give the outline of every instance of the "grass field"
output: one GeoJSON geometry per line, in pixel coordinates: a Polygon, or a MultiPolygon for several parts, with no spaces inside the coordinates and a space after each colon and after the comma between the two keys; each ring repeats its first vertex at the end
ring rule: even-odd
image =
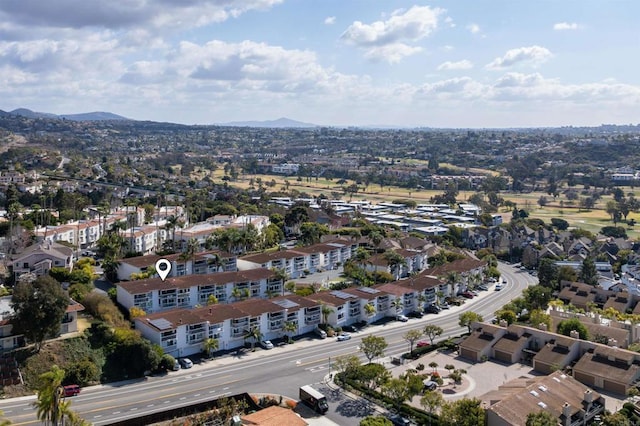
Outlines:
{"type": "MultiPolygon", "coordinates": [[[[612,200],[611,196],[603,196],[591,210],[581,210],[576,207],[566,205],[570,201],[561,196],[555,200],[545,193],[539,192],[530,193],[501,193],[500,196],[506,200],[516,203],[518,207],[527,210],[531,218],[538,218],[550,224],[551,218],[560,218],[566,220],[571,226],[581,228],[596,234],[603,226],[614,225],[605,209],[606,202],[612,200]],[[547,205],[542,207],[537,204],[541,196],[546,196],[549,201],[547,205]],[[565,204],[560,206],[561,199],[565,204]]],[[[268,190],[279,191],[288,186],[289,190],[294,189],[312,196],[324,195],[331,198],[333,193],[338,193],[343,199],[348,199],[350,195],[345,195],[342,188],[356,182],[349,181],[344,185],[337,185],[337,179],[329,180],[321,178],[317,180],[313,179],[308,182],[304,178],[299,182],[295,176],[252,175],[250,176],[240,176],[238,180],[230,183],[233,186],[245,189],[249,188],[250,179],[260,178],[264,182],[275,180],[276,184],[273,188],[268,190]]],[[[429,203],[431,198],[443,192],[439,190],[410,190],[405,188],[370,185],[365,191],[361,184],[361,190],[352,196],[352,200],[367,200],[373,202],[380,202],[401,199],[413,200],[417,203],[429,203]]],[[[640,239],[640,228],[636,230],[627,226],[627,234],[631,239],[640,239]]],[[[458,201],[463,202],[476,192],[472,191],[461,191],[458,196],[458,201]]],[[[221,168],[210,174],[213,179],[218,180],[222,178],[225,173],[221,168]]],[[[511,211],[507,209],[500,209],[499,213],[503,214],[505,221],[510,219],[511,211]]],[[[640,213],[630,213],[627,219],[634,219],[640,223],[640,213]]]]}

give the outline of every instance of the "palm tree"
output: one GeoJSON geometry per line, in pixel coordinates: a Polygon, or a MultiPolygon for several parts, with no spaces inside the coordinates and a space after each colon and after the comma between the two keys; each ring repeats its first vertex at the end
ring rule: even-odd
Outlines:
{"type": "Polygon", "coordinates": [[[402,310],[403,306],[404,306],[401,298],[397,297],[396,298],[396,299],[391,302],[391,306],[395,308],[396,314],[397,314],[402,310]]]}
{"type": "Polygon", "coordinates": [[[460,281],[461,277],[459,273],[457,272],[451,271],[446,274],[442,279],[450,286],[450,296],[455,296],[455,287],[460,281]]]}
{"type": "MultiPolygon", "coordinates": [[[[191,274],[195,273],[194,268],[194,261],[195,255],[198,251],[199,247],[199,242],[194,238],[188,239],[188,241],[184,251],[179,255],[178,259],[183,261],[186,263],[186,261],[191,260],[191,274]]],[[[186,270],[186,265],[185,266],[185,272],[186,270]]]]}
{"type": "Polygon", "coordinates": [[[282,295],[284,295],[285,286],[285,282],[290,278],[284,268],[273,268],[270,270],[274,273],[273,279],[277,281],[280,281],[280,285],[282,289],[282,295]]]}
{"type": "Polygon", "coordinates": [[[171,247],[172,251],[175,251],[175,227],[176,229],[178,219],[174,216],[169,216],[171,217],[166,218],[165,225],[165,229],[167,229],[171,234],[171,247]]]}
{"type": "Polygon", "coordinates": [[[287,335],[287,340],[290,341],[292,340],[292,335],[291,337],[288,333],[292,334],[297,332],[298,328],[296,323],[291,321],[288,321],[283,324],[282,330],[286,337],[287,335]]]}
{"type": "Polygon", "coordinates": [[[64,392],[62,386],[62,380],[64,379],[65,371],[61,369],[56,365],[53,365],[51,370],[40,375],[41,385],[37,392],[37,400],[32,404],[37,410],[37,417],[46,424],[56,426],[60,424],[64,416],[69,413],[69,401],[64,401],[64,392]]]}
{"type": "Polygon", "coordinates": [[[260,327],[251,327],[253,328],[247,330],[245,336],[244,335],[245,342],[247,339],[251,339],[251,348],[253,352],[255,349],[255,343],[261,340],[262,338],[262,334],[259,328],[260,327]]]}
{"type": "Polygon", "coordinates": [[[334,311],[332,308],[326,305],[322,304],[321,307],[321,312],[323,319],[323,323],[326,324],[328,323],[328,318],[334,311]]]}
{"type": "Polygon", "coordinates": [[[208,338],[203,341],[203,350],[207,355],[210,359],[212,357],[212,353],[218,349],[219,347],[219,342],[217,339],[213,338],[208,338]]]}
{"type": "MultiPolygon", "coordinates": [[[[220,267],[222,264],[222,259],[220,255],[216,253],[215,253],[208,255],[210,256],[207,260],[207,265],[211,266],[212,265],[216,267],[215,272],[220,272],[220,267]]],[[[206,240],[209,241],[209,239],[206,240]]]]}
{"type": "Polygon", "coordinates": [[[406,260],[403,256],[396,252],[389,250],[383,255],[389,266],[391,274],[393,275],[394,279],[399,280],[403,266],[407,266],[406,260]]]}
{"type": "Polygon", "coordinates": [[[375,306],[371,303],[367,303],[364,307],[364,311],[368,318],[370,318],[375,315],[376,311],[376,310],[375,306]]]}

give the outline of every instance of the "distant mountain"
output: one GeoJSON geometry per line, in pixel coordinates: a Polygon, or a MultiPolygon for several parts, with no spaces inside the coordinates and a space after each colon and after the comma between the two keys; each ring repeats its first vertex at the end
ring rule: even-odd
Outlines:
{"type": "Polygon", "coordinates": [[[94,112],[74,114],[67,114],[61,115],[58,117],[76,121],[93,121],[116,120],[129,120],[128,118],[115,114],[108,112],[101,112],[97,111],[99,112],[94,112]]]}
{"type": "Polygon", "coordinates": [[[10,110],[10,114],[15,115],[16,115],[28,118],[59,118],[54,114],[38,112],[35,112],[31,110],[24,108],[19,108],[11,111],[10,110]]]}
{"type": "Polygon", "coordinates": [[[129,120],[128,118],[107,112],[95,112],[75,114],[70,114],[58,115],[49,113],[37,112],[24,108],[20,108],[9,112],[8,114],[21,116],[29,118],[65,119],[75,121],[94,121],[117,120],[129,120]]]}
{"type": "Polygon", "coordinates": [[[231,122],[218,124],[222,126],[241,127],[271,128],[313,128],[318,126],[314,124],[302,122],[286,118],[280,118],[276,120],[258,121],[253,121],[231,122]]]}

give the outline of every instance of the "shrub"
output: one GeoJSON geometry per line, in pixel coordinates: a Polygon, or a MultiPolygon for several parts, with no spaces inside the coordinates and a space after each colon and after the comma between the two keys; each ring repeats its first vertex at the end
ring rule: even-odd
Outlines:
{"type": "Polygon", "coordinates": [[[419,371],[423,371],[425,368],[424,364],[420,363],[416,366],[416,370],[419,371]]]}
{"type": "Polygon", "coordinates": [[[297,404],[297,402],[293,400],[289,399],[286,402],[287,407],[292,410],[296,408],[297,404]]]}

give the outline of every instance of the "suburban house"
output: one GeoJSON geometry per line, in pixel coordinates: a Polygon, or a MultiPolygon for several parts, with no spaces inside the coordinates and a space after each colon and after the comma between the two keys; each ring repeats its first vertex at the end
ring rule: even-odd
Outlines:
{"type": "Polygon", "coordinates": [[[617,394],[626,394],[627,390],[640,379],[640,356],[635,352],[625,350],[614,347],[600,345],[587,351],[577,362],[573,367],[573,374],[576,379],[583,383],[595,388],[599,388],[617,394]]]}
{"type": "MultiPolygon", "coordinates": [[[[589,310],[589,306],[592,304],[602,309],[609,299],[617,297],[617,293],[610,290],[605,290],[599,287],[595,287],[586,283],[562,281],[561,285],[561,289],[558,295],[558,299],[562,301],[566,305],[570,304],[580,309],[589,310]]],[[[619,312],[625,312],[623,310],[619,312]]]]}
{"type": "Polygon", "coordinates": [[[556,371],[547,376],[528,379],[517,379],[501,385],[498,390],[484,394],[480,398],[486,408],[486,426],[501,426],[522,425],[526,424],[528,414],[540,411],[546,411],[556,418],[559,425],[566,426],[590,425],[597,415],[604,413],[605,407],[605,400],[603,396],[561,371],[556,371]]]}
{"type": "Polygon", "coordinates": [[[259,329],[264,340],[269,340],[284,336],[283,328],[285,323],[290,322],[296,325],[296,332],[292,332],[293,337],[313,331],[322,320],[320,304],[303,297],[289,295],[268,299],[247,300],[231,304],[218,304],[191,309],[175,309],[151,314],[136,318],[135,325],[145,338],[161,346],[165,353],[180,357],[202,352],[204,340],[208,338],[217,339],[220,351],[244,347],[249,332],[253,329],[259,329]]]}
{"type": "MultiPolygon", "coordinates": [[[[0,353],[12,350],[21,347],[25,346],[25,341],[24,337],[13,333],[11,321],[14,312],[11,306],[11,295],[4,297],[0,297],[0,353]]],[[[84,306],[72,299],[67,308],[60,327],[60,334],[66,334],[78,331],[78,312],[84,310],[84,306]]]]}
{"type": "Polygon", "coordinates": [[[510,326],[474,323],[472,334],[460,343],[460,355],[474,361],[492,358],[508,363],[521,362],[532,365],[534,370],[543,374],[550,374],[558,370],[563,370],[570,367],[574,378],[584,384],[617,394],[624,394],[640,380],[640,354],[611,345],[615,342],[604,344],[579,339],[576,331],[570,337],[546,331],[543,326],[540,329],[511,324],[510,326]]]}
{"type": "Polygon", "coordinates": [[[119,283],[117,287],[117,302],[126,309],[137,307],[148,313],[163,310],[178,308],[190,308],[211,303],[212,298],[222,304],[252,298],[265,298],[271,295],[284,294],[284,284],[282,279],[277,278],[273,271],[265,269],[254,269],[254,270],[235,272],[221,272],[210,274],[198,274],[167,278],[163,281],[159,277],[119,283]]]}
{"type": "Polygon", "coordinates": [[[10,264],[13,272],[16,278],[25,273],[32,273],[38,276],[46,275],[52,268],[59,267],[73,270],[74,254],[73,249],[61,244],[49,241],[27,247],[22,253],[13,257],[10,264]]]}
{"type": "Polygon", "coordinates": [[[171,264],[171,270],[168,276],[173,277],[195,274],[206,274],[220,272],[228,272],[237,271],[237,258],[236,256],[220,250],[212,250],[194,254],[192,258],[183,259],[181,254],[174,254],[163,256],[153,254],[121,259],[118,265],[117,276],[120,281],[125,281],[130,280],[131,275],[147,272],[150,267],[155,267],[155,263],[161,259],[167,259],[171,264]]]}

